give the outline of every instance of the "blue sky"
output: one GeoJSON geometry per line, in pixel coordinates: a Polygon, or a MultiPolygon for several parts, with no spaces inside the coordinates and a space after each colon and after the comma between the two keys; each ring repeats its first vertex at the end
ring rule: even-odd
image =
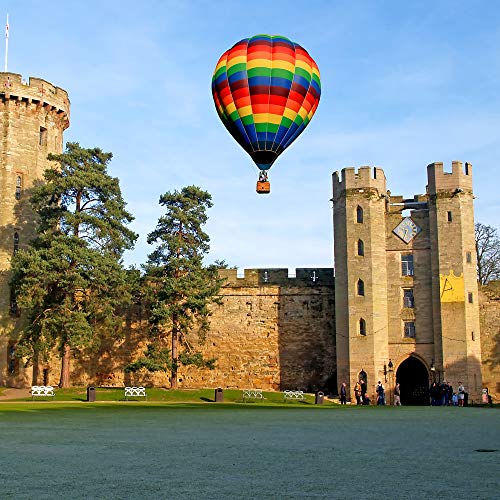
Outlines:
{"type": "Polygon", "coordinates": [[[452,159],[473,163],[476,220],[499,228],[500,198],[497,185],[500,177],[500,2],[482,1],[403,2],[399,1],[182,1],[74,0],[46,1],[1,0],[0,16],[10,15],[9,71],[43,78],[69,91],[71,103],[71,124],[64,139],[114,153],[109,173],[120,178],[123,194],[134,217],[133,229],[141,235],[134,251],[126,253],[126,264],[141,264],[151,250],[145,240],[162,211],[157,203],[160,194],[194,183],[212,194],[214,203],[206,229],[211,238],[210,262],[218,258],[238,267],[333,267],[333,247],[331,173],[347,166],[375,165],[384,169],[391,193],[408,197],[425,192],[427,163],[442,161],[450,170],[452,159]],[[303,45],[317,62],[322,76],[322,97],[317,113],[303,135],[279,158],[270,172],[272,195],[264,196],[255,194],[256,168],[219,122],[211,97],[211,77],[218,57],[238,40],[258,33],[281,34],[303,45]]]}

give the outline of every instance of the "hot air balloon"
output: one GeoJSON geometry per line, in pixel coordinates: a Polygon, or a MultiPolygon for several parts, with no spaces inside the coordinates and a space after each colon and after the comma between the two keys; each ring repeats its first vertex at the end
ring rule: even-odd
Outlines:
{"type": "Polygon", "coordinates": [[[213,97],[219,117],[231,135],[251,157],[260,170],[257,193],[269,193],[271,188],[266,174],[280,154],[300,135],[310,121],[318,106],[321,92],[320,75],[317,65],[305,49],[298,44],[282,36],[258,35],[238,42],[221,56],[216,66],[212,80],[213,97]]]}

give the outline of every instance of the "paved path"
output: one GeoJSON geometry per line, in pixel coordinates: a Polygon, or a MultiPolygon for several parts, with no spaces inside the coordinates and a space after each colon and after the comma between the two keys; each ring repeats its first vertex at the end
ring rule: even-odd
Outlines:
{"type": "Polygon", "coordinates": [[[0,396],[0,400],[20,399],[23,398],[29,397],[31,396],[30,389],[25,388],[21,389],[15,388],[7,388],[0,396]]]}

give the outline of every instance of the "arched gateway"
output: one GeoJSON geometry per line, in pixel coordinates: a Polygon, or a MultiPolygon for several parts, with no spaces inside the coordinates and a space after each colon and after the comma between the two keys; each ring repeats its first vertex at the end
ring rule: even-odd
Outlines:
{"type": "Polygon", "coordinates": [[[411,356],[400,364],[396,372],[396,382],[400,383],[401,397],[401,405],[429,405],[429,375],[426,367],[416,356],[411,356]]]}

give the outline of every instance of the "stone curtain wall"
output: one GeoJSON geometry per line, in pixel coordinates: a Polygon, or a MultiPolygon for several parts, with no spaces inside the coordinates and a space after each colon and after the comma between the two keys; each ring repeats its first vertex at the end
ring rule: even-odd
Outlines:
{"type": "MultiPolygon", "coordinates": [[[[267,390],[301,389],[310,391],[335,382],[334,307],[333,269],[297,269],[295,278],[288,278],[288,269],[245,270],[245,278],[238,278],[235,270],[222,270],[227,281],[221,292],[222,304],[213,308],[211,327],[202,350],[205,356],[217,358],[216,368],[212,370],[182,367],[179,372],[179,387],[184,388],[218,387],[229,388],[259,388],[267,390]]],[[[96,384],[114,386],[139,385],[170,386],[168,374],[142,371],[134,374],[124,374],[123,367],[140,355],[144,347],[145,331],[148,327],[144,311],[137,307],[128,312],[125,338],[117,342],[104,342],[99,353],[92,356],[82,356],[73,366],[72,383],[76,385],[96,384]]],[[[58,365],[52,364],[51,371],[55,376],[51,383],[57,383],[58,365]]]]}
{"type": "Polygon", "coordinates": [[[480,310],[481,332],[482,367],[483,387],[487,387],[495,402],[500,402],[500,281],[494,281],[480,288],[480,310]]]}

